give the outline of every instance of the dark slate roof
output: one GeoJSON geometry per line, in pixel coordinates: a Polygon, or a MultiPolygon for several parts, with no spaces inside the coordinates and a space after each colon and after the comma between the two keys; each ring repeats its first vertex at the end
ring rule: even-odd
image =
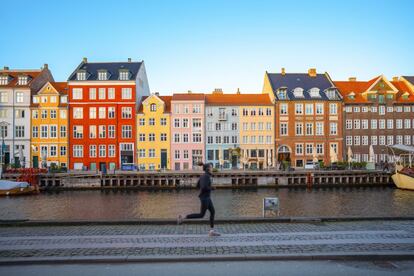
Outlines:
{"type": "Polygon", "coordinates": [[[143,62],[98,62],[94,63],[86,62],[88,63],[82,62],[69,77],[68,81],[76,81],[76,73],[80,70],[85,70],[87,73],[87,81],[93,81],[98,80],[98,70],[106,70],[109,72],[109,76],[108,81],[112,81],[119,80],[119,69],[125,69],[129,70],[130,74],[130,80],[135,80],[143,62]]]}
{"type": "MultiPolygon", "coordinates": [[[[269,79],[274,93],[277,99],[277,95],[276,93],[279,88],[287,88],[287,97],[292,100],[296,99],[301,100],[313,100],[318,99],[325,100],[329,100],[323,91],[329,88],[333,88],[334,86],[329,79],[325,74],[318,74],[314,77],[310,77],[307,73],[287,73],[283,75],[280,73],[267,73],[269,79]],[[319,93],[321,97],[315,98],[310,97],[309,90],[312,88],[318,88],[320,89],[319,93]],[[296,98],[293,93],[293,90],[298,87],[302,88],[304,97],[300,97],[296,98]]],[[[337,90],[337,94],[340,98],[338,91],[337,90]]]]}
{"type": "Polygon", "coordinates": [[[405,79],[414,85],[414,76],[403,76],[405,79]]]}

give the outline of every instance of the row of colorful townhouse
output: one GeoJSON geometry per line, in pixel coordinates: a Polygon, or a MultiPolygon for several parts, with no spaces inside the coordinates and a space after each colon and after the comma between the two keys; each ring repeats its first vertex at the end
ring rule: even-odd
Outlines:
{"type": "Polygon", "coordinates": [[[275,167],[286,161],[293,167],[300,168],[317,159],[329,165],[336,157],[339,161],[346,159],[347,149],[351,148],[354,161],[368,161],[370,144],[374,147],[376,163],[389,158],[386,145],[395,144],[411,145],[414,141],[414,77],[405,76],[389,80],[383,76],[378,76],[368,81],[357,81],[355,77],[345,81],[332,81],[328,73],[317,73],[315,68],[305,73],[286,73],[283,67],[280,73],[266,73],[262,93],[250,94],[241,93],[225,94],[219,89],[207,94],[197,93],[176,93],[171,96],[161,96],[157,93],[151,94],[143,62],[88,62],[85,57],[69,77],[67,82],[55,82],[46,64],[39,70],[0,70],[0,127],[2,143],[0,155],[2,163],[28,167],[47,167],[53,164],[75,170],[109,170],[136,165],[142,170],[155,170],[159,169],[184,170],[198,168],[198,162],[211,162],[217,168],[254,168],[263,169],[275,167]]]}

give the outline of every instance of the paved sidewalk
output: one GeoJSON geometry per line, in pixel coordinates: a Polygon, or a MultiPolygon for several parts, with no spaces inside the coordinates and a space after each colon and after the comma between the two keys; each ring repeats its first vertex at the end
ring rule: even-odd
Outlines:
{"type": "Polygon", "coordinates": [[[89,262],[125,262],[222,260],[308,259],[342,259],[381,258],[414,259],[414,220],[402,221],[371,221],[312,223],[262,223],[220,224],[217,228],[223,235],[219,237],[207,237],[208,226],[200,224],[168,225],[123,225],[63,226],[11,227],[0,227],[0,264],[20,263],[89,262]]]}

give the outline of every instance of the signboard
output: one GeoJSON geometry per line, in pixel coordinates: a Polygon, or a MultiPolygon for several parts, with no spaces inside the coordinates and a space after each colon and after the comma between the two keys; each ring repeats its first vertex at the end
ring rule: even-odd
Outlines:
{"type": "Polygon", "coordinates": [[[263,199],[263,217],[267,216],[266,215],[266,211],[268,211],[275,215],[279,215],[280,210],[280,203],[278,198],[276,197],[266,197],[264,198],[263,199]]]}

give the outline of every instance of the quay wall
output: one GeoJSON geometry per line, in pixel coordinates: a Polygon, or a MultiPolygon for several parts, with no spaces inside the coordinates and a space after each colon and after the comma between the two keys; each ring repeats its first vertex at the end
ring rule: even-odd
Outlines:
{"type": "MultiPolygon", "coordinates": [[[[302,187],[310,188],[315,187],[338,186],[376,186],[393,185],[391,174],[380,171],[368,171],[364,170],[358,171],[295,171],[291,172],[273,171],[226,171],[214,173],[213,181],[213,185],[219,188],[236,188],[259,187],[285,188],[302,187]]],[[[112,174],[82,173],[75,173],[43,174],[39,175],[39,184],[40,188],[45,190],[58,188],[63,189],[95,189],[118,188],[165,188],[169,189],[186,188],[195,188],[201,172],[197,171],[185,172],[170,172],[116,172],[112,174]]],[[[4,178],[14,180],[19,175],[5,174],[4,178]]]]}

